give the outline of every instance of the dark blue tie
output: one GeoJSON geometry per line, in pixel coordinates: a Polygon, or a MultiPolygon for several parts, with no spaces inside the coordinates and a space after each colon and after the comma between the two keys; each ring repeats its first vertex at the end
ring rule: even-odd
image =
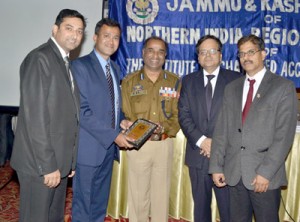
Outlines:
{"type": "Polygon", "coordinates": [[[109,90],[112,106],[112,122],[111,124],[112,128],[115,128],[115,103],[114,86],[113,81],[110,70],[110,65],[108,62],[106,66],[106,76],[108,84],[109,90]]]}
{"type": "Polygon", "coordinates": [[[212,87],[211,80],[216,76],[214,75],[206,75],[206,76],[208,80],[206,87],[205,86],[206,100],[207,110],[208,118],[208,120],[210,116],[210,112],[212,100],[212,87]]]}

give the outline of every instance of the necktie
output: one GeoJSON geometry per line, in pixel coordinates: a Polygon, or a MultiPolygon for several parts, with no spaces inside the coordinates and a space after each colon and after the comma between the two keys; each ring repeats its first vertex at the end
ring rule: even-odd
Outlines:
{"type": "Polygon", "coordinates": [[[252,102],[253,94],[253,86],[255,82],[255,80],[252,80],[248,79],[250,85],[249,90],[247,96],[246,102],[242,113],[242,122],[243,124],[245,120],[250,108],[252,102]]]}
{"type": "Polygon", "coordinates": [[[205,88],[206,98],[206,102],[207,108],[208,120],[210,116],[210,112],[212,100],[212,87],[211,80],[216,76],[214,75],[207,75],[206,77],[208,78],[208,82],[205,88]]]}
{"type": "Polygon", "coordinates": [[[70,68],[69,57],[67,56],[63,58],[65,59],[64,60],[66,68],[68,74],[68,78],[71,86],[72,95],[73,99],[77,114],[76,115],[77,120],[79,120],[79,114],[78,116],[79,110],[79,109],[75,94],[74,93],[74,82],[72,74],[70,68]]]}
{"type": "Polygon", "coordinates": [[[67,55],[65,58],[64,56],[64,60],[68,75],[69,81],[71,85],[72,92],[74,92],[74,86],[73,77],[71,73],[70,68],[69,58],[67,55]]]}
{"type": "Polygon", "coordinates": [[[112,128],[115,128],[115,103],[114,88],[113,81],[110,70],[110,65],[108,62],[106,66],[105,65],[106,71],[106,76],[108,84],[109,90],[112,106],[112,122],[111,124],[112,128]]]}

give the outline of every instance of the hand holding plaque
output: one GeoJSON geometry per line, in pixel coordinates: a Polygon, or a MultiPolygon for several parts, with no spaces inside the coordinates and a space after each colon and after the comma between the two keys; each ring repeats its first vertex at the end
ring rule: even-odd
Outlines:
{"type": "Polygon", "coordinates": [[[155,130],[158,125],[147,120],[143,119],[138,119],[133,123],[125,133],[125,135],[135,140],[133,141],[127,141],[130,143],[135,147],[133,148],[139,149],[145,143],[155,130]]]}

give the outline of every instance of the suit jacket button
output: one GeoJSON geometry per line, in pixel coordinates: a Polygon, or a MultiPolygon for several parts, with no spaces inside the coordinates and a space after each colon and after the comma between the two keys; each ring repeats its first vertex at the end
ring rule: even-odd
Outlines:
{"type": "Polygon", "coordinates": [[[239,127],[238,132],[242,133],[240,132],[242,132],[240,128],[239,127]]]}
{"type": "Polygon", "coordinates": [[[245,147],[243,146],[241,146],[241,150],[245,150],[245,147]]]}

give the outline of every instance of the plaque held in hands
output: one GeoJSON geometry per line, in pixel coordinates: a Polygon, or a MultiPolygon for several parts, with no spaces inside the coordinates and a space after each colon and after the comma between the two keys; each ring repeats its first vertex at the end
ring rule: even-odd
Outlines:
{"type": "Polygon", "coordinates": [[[133,141],[129,141],[134,147],[135,149],[139,150],[144,143],[145,143],[155,130],[158,125],[147,120],[143,119],[137,119],[129,128],[125,133],[126,135],[127,136],[135,140],[133,141]]]}

